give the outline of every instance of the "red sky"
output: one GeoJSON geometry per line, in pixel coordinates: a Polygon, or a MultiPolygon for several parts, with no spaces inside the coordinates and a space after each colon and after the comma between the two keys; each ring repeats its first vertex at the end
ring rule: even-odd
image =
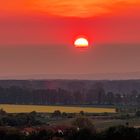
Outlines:
{"type": "Polygon", "coordinates": [[[140,64],[139,66],[140,59],[138,51],[140,51],[140,0],[66,0],[4,0],[0,0],[0,50],[0,67],[2,68],[0,71],[0,76],[6,75],[8,74],[23,75],[35,73],[39,74],[44,73],[104,73],[140,71],[140,64]],[[80,53],[74,49],[73,43],[75,38],[81,35],[87,36],[92,47],[91,49],[84,53],[80,53]],[[105,45],[110,43],[112,47],[105,45]],[[68,66],[67,60],[69,64],[68,66]]]}

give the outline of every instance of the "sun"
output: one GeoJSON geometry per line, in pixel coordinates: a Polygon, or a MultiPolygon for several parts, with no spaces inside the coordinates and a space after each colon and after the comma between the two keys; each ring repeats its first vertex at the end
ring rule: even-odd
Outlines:
{"type": "Polygon", "coordinates": [[[77,38],[74,43],[75,47],[78,48],[88,48],[89,44],[88,40],[85,38],[77,38]]]}

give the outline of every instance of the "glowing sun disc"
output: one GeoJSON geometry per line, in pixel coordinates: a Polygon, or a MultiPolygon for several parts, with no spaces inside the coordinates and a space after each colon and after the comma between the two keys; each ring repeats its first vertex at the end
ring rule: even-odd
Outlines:
{"type": "Polygon", "coordinates": [[[75,40],[74,44],[76,48],[87,48],[89,45],[89,43],[87,39],[85,38],[79,38],[75,40]]]}

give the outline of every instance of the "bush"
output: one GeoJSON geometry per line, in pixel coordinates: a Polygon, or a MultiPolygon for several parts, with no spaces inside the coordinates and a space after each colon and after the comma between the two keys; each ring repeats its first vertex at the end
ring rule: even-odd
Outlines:
{"type": "Polygon", "coordinates": [[[95,131],[95,130],[94,126],[92,122],[89,118],[83,117],[78,117],[80,118],[76,118],[72,123],[72,125],[73,125],[79,128],[80,129],[90,129],[95,131]]]}
{"type": "Polygon", "coordinates": [[[1,109],[0,110],[0,115],[6,115],[7,114],[5,110],[1,109]]]}
{"type": "Polygon", "coordinates": [[[135,115],[136,117],[140,117],[140,111],[137,111],[135,115]]]}
{"type": "Polygon", "coordinates": [[[61,117],[62,114],[61,113],[59,110],[57,110],[52,113],[52,117],[61,117]]]}

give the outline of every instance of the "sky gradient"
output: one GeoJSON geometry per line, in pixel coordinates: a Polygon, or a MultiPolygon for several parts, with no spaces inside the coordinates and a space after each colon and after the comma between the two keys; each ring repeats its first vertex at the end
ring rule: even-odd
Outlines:
{"type": "Polygon", "coordinates": [[[8,0],[0,1],[0,68],[0,76],[13,75],[47,74],[53,73],[60,74],[94,73],[119,73],[136,72],[140,71],[140,58],[139,54],[140,50],[140,0],[73,0],[8,0]],[[84,52],[80,52],[79,50],[75,49],[73,43],[76,38],[82,35],[89,39],[90,49],[84,52]]]}

